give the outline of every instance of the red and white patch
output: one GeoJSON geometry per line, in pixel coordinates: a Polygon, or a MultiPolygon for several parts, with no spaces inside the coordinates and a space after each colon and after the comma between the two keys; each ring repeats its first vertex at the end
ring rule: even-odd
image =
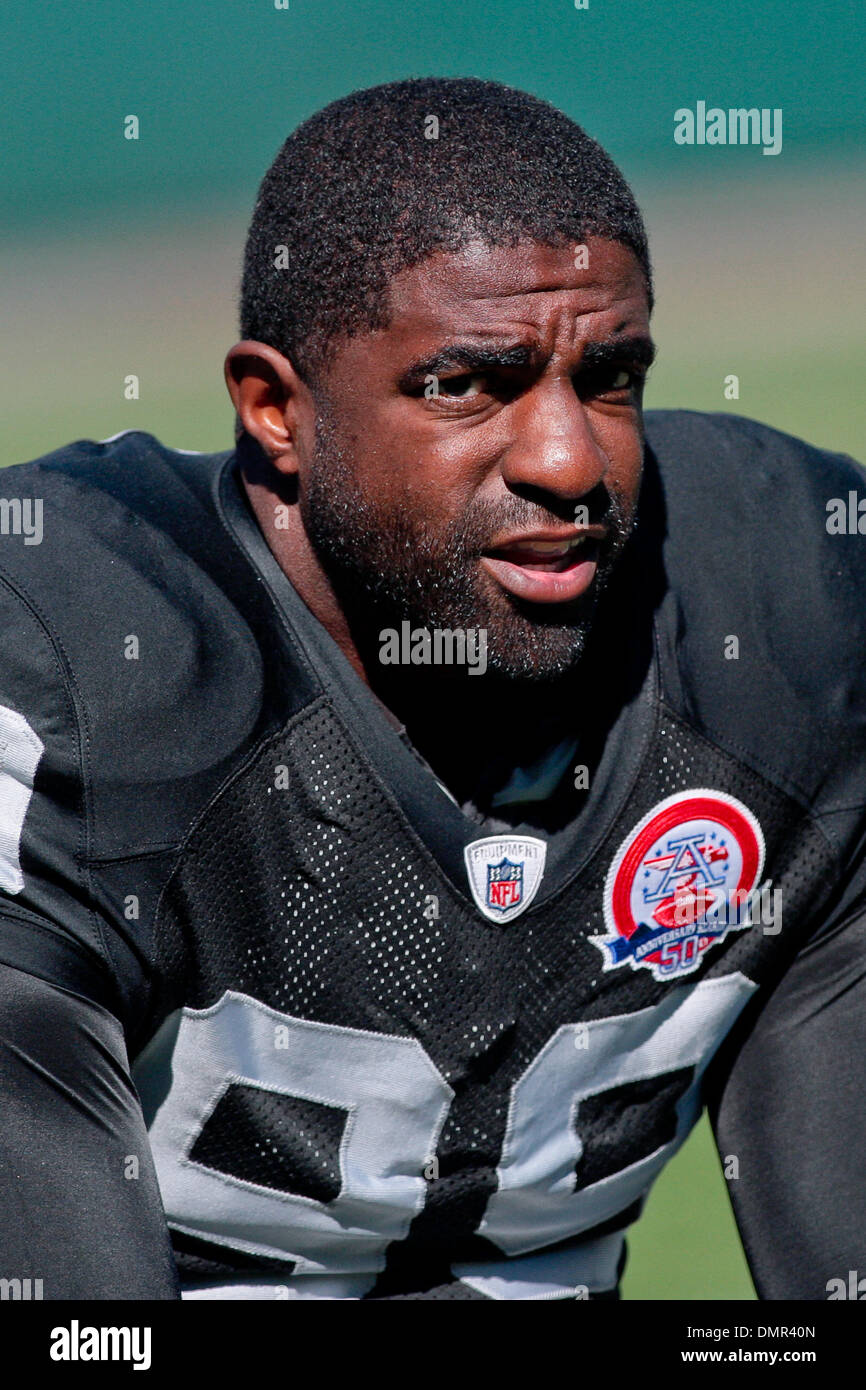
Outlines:
{"type": "Polygon", "coordinates": [[[659,803],[641,820],[620,847],[610,867],[603,892],[606,934],[590,938],[603,954],[605,971],[630,963],[633,969],[647,968],[661,981],[696,971],[707,949],[723,940],[729,931],[752,926],[752,895],[759,882],[765,859],[764,837],[757,819],[745,805],[722,791],[696,789],[678,793],[659,803]]]}

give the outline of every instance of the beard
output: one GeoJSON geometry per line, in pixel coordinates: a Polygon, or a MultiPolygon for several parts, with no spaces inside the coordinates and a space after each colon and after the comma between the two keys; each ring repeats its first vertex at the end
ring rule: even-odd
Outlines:
{"type": "MultiPolygon", "coordinates": [[[[511,493],[497,503],[478,499],[458,522],[439,528],[407,506],[381,502],[362,488],[328,405],[320,400],[308,485],[298,496],[305,531],[335,592],[365,665],[379,648],[382,630],[408,620],[415,629],[486,630],[487,673],[514,683],[552,682],[571,673],[583,654],[598,600],[631,533],[633,520],[622,498],[613,490],[600,485],[580,500],[589,512],[589,524],[604,524],[609,530],[598,546],[596,575],[588,591],[574,602],[545,605],[526,602],[503,591],[481,566],[481,556],[499,534],[527,532],[574,520],[574,505],[562,504],[561,510],[547,509],[511,493]]],[[[462,675],[460,667],[447,667],[438,673],[449,678],[462,675]]]]}

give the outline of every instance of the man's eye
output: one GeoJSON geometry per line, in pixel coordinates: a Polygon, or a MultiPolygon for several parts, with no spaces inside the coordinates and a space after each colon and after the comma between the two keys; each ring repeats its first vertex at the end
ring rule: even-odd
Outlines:
{"type": "Polygon", "coordinates": [[[456,397],[462,399],[471,398],[482,393],[486,383],[486,377],[482,374],[466,374],[439,381],[439,396],[456,397]]]}
{"type": "Polygon", "coordinates": [[[591,370],[581,374],[575,379],[576,388],[582,398],[603,397],[634,389],[639,385],[642,375],[641,371],[623,367],[611,367],[591,370]]]}
{"type": "Polygon", "coordinates": [[[629,389],[636,385],[639,376],[635,371],[625,368],[612,368],[600,374],[598,380],[598,389],[601,394],[629,389]]]}

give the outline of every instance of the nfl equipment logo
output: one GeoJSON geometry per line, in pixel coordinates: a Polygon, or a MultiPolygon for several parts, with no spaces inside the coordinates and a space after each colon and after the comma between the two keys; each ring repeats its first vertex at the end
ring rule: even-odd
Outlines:
{"type": "Polygon", "coordinates": [[[542,878],[546,855],[546,843],[538,839],[492,836],[473,842],[465,848],[464,853],[470,888],[477,907],[490,920],[503,924],[511,920],[527,908],[535,896],[542,878]]]}

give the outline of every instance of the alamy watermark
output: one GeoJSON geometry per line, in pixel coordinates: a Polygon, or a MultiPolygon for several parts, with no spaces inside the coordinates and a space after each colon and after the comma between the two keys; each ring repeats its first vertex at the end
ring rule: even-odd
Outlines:
{"type": "Polygon", "coordinates": [[[148,1370],[151,1365],[151,1347],[152,1331],[150,1327],[110,1326],[81,1326],[77,1319],[73,1319],[68,1326],[57,1326],[51,1330],[50,1358],[55,1361],[122,1361],[131,1362],[134,1370],[148,1370]]]}
{"type": "Polygon", "coordinates": [[[43,1299],[43,1278],[0,1278],[0,1301],[38,1301],[43,1299]]]}
{"type": "Polygon", "coordinates": [[[382,629],[379,634],[380,645],[379,660],[384,665],[465,665],[470,675],[484,674],[487,668],[487,630],[483,628],[455,629],[442,629],[412,628],[409,620],[403,620],[399,631],[394,628],[382,629]]]}
{"type": "Polygon", "coordinates": [[[24,536],[24,545],[39,545],[43,538],[43,500],[39,498],[0,498],[0,535],[24,536]]]}
{"type": "Polygon", "coordinates": [[[700,920],[696,915],[696,907],[692,895],[683,894],[675,900],[673,915],[674,925],[695,924],[695,935],[700,935],[701,921],[705,920],[711,926],[743,927],[761,924],[764,935],[778,935],[782,926],[782,889],[772,889],[770,880],[754,890],[733,889],[718,906],[714,906],[700,920]]]}
{"type": "Polygon", "coordinates": [[[706,101],[698,100],[695,108],[678,108],[674,114],[674,142],[679,145],[763,145],[763,155],[778,155],[782,148],[782,108],[729,108],[707,107],[706,101]]]}
{"type": "Polygon", "coordinates": [[[850,1300],[855,1301],[866,1301],[866,1277],[860,1277],[858,1271],[848,1270],[847,1279],[841,1277],[831,1278],[825,1285],[828,1301],[850,1300]]]}
{"type": "Polygon", "coordinates": [[[866,497],[861,497],[856,490],[850,490],[846,498],[832,498],[827,501],[826,506],[827,515],[825,525],[827,533],[833,535],[843,534],[856,535],[866,535],[866,497]]]}

